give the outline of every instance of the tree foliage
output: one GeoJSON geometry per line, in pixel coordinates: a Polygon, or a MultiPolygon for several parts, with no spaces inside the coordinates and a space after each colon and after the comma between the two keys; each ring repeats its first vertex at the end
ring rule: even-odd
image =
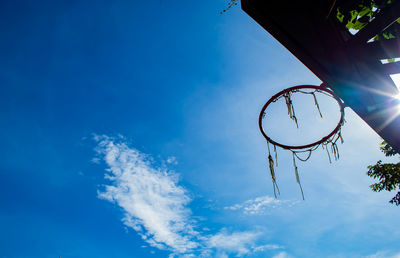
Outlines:
{"type": "MultiPolygon", "coordinates": [[[[346,2],[337,8],[336,19],[347,29],[353,34],[359,31],[375,18],[383,9],[391,5],[393,1],[391,0],[360,0],[358,1],[352,1],[346,2]]],[[[395,36],[400,34],[396,26],[390,26],[380,33],[373,38],[374,41],[385,39],[397,38],[395,36]]],[[[400,23],[400,19],[397,19],[397,23],[400,23]]]]}
{"type": "MultiPolygon", "coordinates": [[[[400,205],[400,162],[396,163],[384,163],[380,160],[374,165],[368,166],[368,170],[367,175],[380,181],[376,183],[371,185],[370,184],[371,189],[376,192],[380,192],[380,191],[384,190],[388,191],[399,190],[397,193],[389,202],[398,206],[400,205]]],[[[380,149],[386,156],[393,156],[398,153],[392,149],[392,147],[385,142],[382,142],[380,149]]]]}

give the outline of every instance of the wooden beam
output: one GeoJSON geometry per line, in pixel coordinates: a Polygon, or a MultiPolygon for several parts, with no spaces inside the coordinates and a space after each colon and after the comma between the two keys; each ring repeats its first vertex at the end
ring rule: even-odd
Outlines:
{"type": "Polygon", "coordinates": [[[359,45],[366,42],[384,30],[395,22],[400,16],[400,1],[396,1],[382,10],[378,13],[374,20],[369,23],[362,29],[351,39],[349,41],[349,45],[359,45]]]}
{"type": "Polygon", "coordinates": [[[381,68],[384,73],[387,74],[395,74],[400,73],[400,62],[391,62],[393,63],[382,64],[381,68]]]}
{"type": "Polygon", "coordinates": [[[393,39],[389,39],[377,41],[365,44],[363,44],[363,46],[358,47],[354,47],[354,49],[357,53],[357,55],[361,58],[378,60],[394,58],[399,58],[400,56],[400,38],[395,38],[393,39]]]}

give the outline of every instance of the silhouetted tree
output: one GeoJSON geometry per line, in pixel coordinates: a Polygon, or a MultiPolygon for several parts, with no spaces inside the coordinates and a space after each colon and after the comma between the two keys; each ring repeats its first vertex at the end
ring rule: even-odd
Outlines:
{"type": "MultiPolygon", "coordinates": [[[[400,162],[396,163],[384,163],[380,160],[374,165],[368,166],[368,170],[367,175],[375,179],[379,179],[379,182],[374,184],[370,185],[373,191],[378,192],[383,191],[381,190],[392,191],[397,189],[399,190],[397,193],[389,202],[398,206],[400,205],[400,162]]],[[[392,149],[386,142],[382,142],[380,149],[386,156],[393,156],[398,155],[397,152],[392,149]]]]}

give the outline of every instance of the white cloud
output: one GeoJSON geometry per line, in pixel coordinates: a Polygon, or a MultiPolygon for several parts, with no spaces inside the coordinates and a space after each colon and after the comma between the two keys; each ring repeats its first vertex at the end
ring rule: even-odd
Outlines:
{"type": "Polygon", "coordinates": [[[230,252],[235,253],[239,256],[246,254],[252,251],[253,248],[250,246],[254,245],[255,240],[259,237],[260,234],[255,232],[241,232],[227,233],[226,230],[222,230],[222,231],[210,237],[208,241],[208,245],[209,247],[230,252]]]}
{"type": "Polygon", "coordinates": [[[103,136],[97,138],[99,142],[98,152],[104,155],[104,159],[109,168],[106,177],[113,184],[105,186],[104,191],[99,191],[99,197],[115,203],[123,209],[124,213],[123,221],[125,225],[130,227],[141,233],[144,240],[154,247],[162,249],[171,249],[175,252],[182,253],[187,252],[199,246],[192,238],[198,233],[194,229],[189,217],[191,212],[186,206],[190,200],[183,188],[177,185],[177,176],[168,171],[153,168],[145,156],[137,150],[130,148],[124,143],[115,143],[109,137],[103,136]]]}
{"type": "Polygon", "coordinates": [[[96,164],[99,164],[100,163],[100,159],[98,157],[94,157],[94,159],[93,157],[91,161],[96,164]]]}
{"type": "Polygon", "coordinates": [[[172,156],[171,156],[167,158],[167,163],[170,164],[177,165],[178,163],[176,157],[172,156]]]}
{"type": "Polygon", "coordinates": [[[283,252],[278,253],[277,255],[273,256],[273,258],[292,258],[293,256],[289,254],[288,253],[283,251],[283,252]]]}
{"type": "Polygon", "coordinates": [[[400,252],[398,253],[393,253],[395,254],[388,252],[390,251],[380,251],[376,253],[371,255],[366,256],[366,258],[400,258],[400,252]]]}
{"type": "MultiPolygon", "coordinates": [[[[105,199],[118,205],[123,211],[123,223],[138,232],[144,241],[153,247],[165,250],[170,250],[172,258],[176,255],[185,257],[200,256],[204,257],[234,255],[240,256],[251,253],[277,249],[282,247],[275,245],[256,245],[262,233],[249,231],[237,232],[230,233],[224,229],[213,235],[209,233],[201,232],[195,229],[196,222],[188,206],[190,199],[185,189],[178,185],[178,175],[164,168],[157,168],[149,161],[151,157],[147,156],[123,142],[119,142],[110,137],[97,135],[93,138],[99,143],[96,151],[105,162],[108,167],[105,178],[111,182],[98,192],[99,198],[105,199]]],[[[266,200],[258,197],[257,201],[266,200]]]]}
{"type": "Polygon", "coordinates": [[[294,204],[294,202],[290,203],[286,201],[278,200],[272,197],[268,196],[262,196],[260,197],[256,197],[258,198],[248,200],[240,204],[236,204],[232,206],[224,207],[224,209],[229,210],[243,210],[244,213],[253,215],[260,214],[264,214],[267,210],[269,208],[275,208],[280,207],[283,203],[287,204],[289,203],[289,207],[290,206],[294,204]]]}
{"type": "Polygon", "coordinates": [[[278,245],[268,244],[266,245],[258,246],[253,248],[253,252],[262,252],[267,250],[271,250],[282,249],[283,247],[278,245]]]}

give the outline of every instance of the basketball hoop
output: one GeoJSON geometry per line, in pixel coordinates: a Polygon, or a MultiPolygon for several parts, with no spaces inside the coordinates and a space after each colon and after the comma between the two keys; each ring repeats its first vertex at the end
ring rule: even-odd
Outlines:
{"type": "Polygon", "coordinates": [[[280,194],[276,179],[274,168],[274,163],[277,164],[277,157],[276,146],[288,150],[292,152],[294,169],[295,170],[296,180],[299,185],[303,199],[304,201],[304,194],[301,185],[297,167],[296,164],[296,159],[303,161],[307,161],[311,156],[312,152],[319,148],[319,146],[326,150],[329,158],[329,162],[331,162],[330,151],[335,159],[336,161],[339,157],[339,151],[337,145],[338,139],[343,144],[343,139],[341,135],[341,128],[344,123],[344,104],[340,98],[332,91],[323,84],[319,86],[311,85],[301,85],[288,88],[281,91],[270,98],[262,108],[259,117],[259,128],[262,134],[266,138],[268,149],[268,161],[274,189],[274,194],[276,198],[276,193],[280,194]],[[334,99],[340,108],[340,118],[335,128],[327,135],[312,143],[303,145],[286,145],[278,142],[270,138],[265,131],[263,127],[263,120],[267,115],[266,111],[269,105],[283,98],[285,101],[287,108],[289,117],[293,120],[298,128],[298,124],[292,100],[292,93],[299,93],[313,95],[314,103],[318,110],[319,114],[322,119],[322,114],[317,100],[316,93],[324,94],[334,99]],[[270,151],[270,144],[273,145],[275,154],[275,163],[270,151]],[[306,157],[302,159],[298,154],[301,153],[308,153],[306,157]]]}

